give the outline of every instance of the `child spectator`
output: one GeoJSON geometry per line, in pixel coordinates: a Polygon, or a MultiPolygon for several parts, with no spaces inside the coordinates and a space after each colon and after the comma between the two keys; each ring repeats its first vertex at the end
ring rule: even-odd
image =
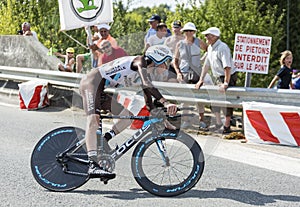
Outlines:
{"type": "Polygon", "coordinates": [[[281,67],[280,69],[271,82],[268,87],[268,88],[272,88],[276,81],[278,81],[277,88],[280,89],[292,89],[292,74],[293,72],[291,67],[293,60],[293,56],[291,51],[287,50],[281,53],[280,63],[281,67]]]}
{"type": "Polygon", "coordinates": [[[53,53],[57,56],[65,59],[65,61],[64,65],[60,63],[58,65],[58,70],[66,72],[73,72],[75,61],[74,56],[74,52],[75,52],[74,48],[70,47],[66,49],[66,55],[64,55],[60,53],[56,52],[57,53],[53,53]]]}
{"type": "MultiPolygon", "coordinates": [[[[79,53],[76,57],[76,73],[80,73],[82,70],[84,62],[88,60],[91,56],[91,54],[89,51],[88,53],[80,54],[79,53]]],[[[92,40],[93,44],[97,44],[98,41],[101,37],[98,26],[100,25],[94,25],[92,28],[93,32],[94,30],[94,35],[92,36],[92,40]]],[[[97,67],[98,64],[97,59],[98,59],[97,55],[93,49],[92,51],[93,57],[92,66],[93,68],[97,67]]],[[[87,34],[87,46],[89,43],[88,35],[89,33],[88,27],[85,27],[85,30],[87,34]]]]}

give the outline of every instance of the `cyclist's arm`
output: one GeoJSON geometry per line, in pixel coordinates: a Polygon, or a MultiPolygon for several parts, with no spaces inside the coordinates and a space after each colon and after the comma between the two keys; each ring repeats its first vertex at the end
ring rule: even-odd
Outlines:
{"type": "Polygon", "coordinates": [[[152,102],[152,96],[156,99],[163,104],[167,102],[167,101],[162,95],[157,88],[156,89],[149,78],[147,71],[147,66],[146,62],[142,56],[138,56],[134,61],[133,66],[132,64],[132,69],[138,72],[138,73],[141,78],[142,86],[143,92],[144,90],[144,95],[147,106],[151,109],[155,108],[152,102]]]}

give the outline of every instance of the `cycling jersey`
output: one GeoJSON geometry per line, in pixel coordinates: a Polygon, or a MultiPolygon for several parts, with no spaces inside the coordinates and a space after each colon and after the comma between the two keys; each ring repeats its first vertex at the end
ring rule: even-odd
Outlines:
{"type": "MultiPolygon", "coordinates": [[[[142,72],[132,65],[135,59],[140,57],[136,56],[126,56],[114,60],[101,66],[97,68],[100,74],[102,79],[98,89],[100,93],[96,93],[96,95],[102,96],[102,103],[93,103],[88,103],[88,106],[93,106],[94,104],[98,105],[96,107],[97,108],[99,104],[101,105],[105,103],[110,105],[111,100],[107,101],[107,97],[103,92],[105,87],[125,87],[138,85],[141,86],[144,93],[145,102],[149,109],[153,109],[154,107],[152,100],[152,96],[159,101],[162,97],[161,93],[153,86],[150,80],[149,80],[145,71],[142,72]],[[106,97],[104,100],[103,95],[106,97]]],[[[97,79],[99,77],[94,76],[94,79],[97,79]]],[[[90,95],[94,93],[90,93],[89,97],[90,95]]],[[[104,108],[103,106],[99,108],[104,108]]],[[[88,111],[93,111],[92,109],[88,111]]],[[[94,109],[94,107],[90,108],[94,109]]]]}
{"type": "Polygon", "coordinates": [[[99,67],[98,69],[101,75],[106,81],[105,85],[107,86],[114,87],[120,86],[122,87],[126,87],[134,85],[140,85],[141,81],[137,72],[131,69],[131,65],[133,61],[137,56],[125,56],[105,64],[99,67]]]}

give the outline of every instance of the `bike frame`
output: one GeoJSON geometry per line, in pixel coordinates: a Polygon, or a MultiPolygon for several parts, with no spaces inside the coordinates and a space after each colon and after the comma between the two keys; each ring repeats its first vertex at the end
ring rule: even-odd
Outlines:
{"type": "MultiPolygon", "coordinates": [[[[110,156],[116,161],[120,158],[130,149],[144,137],[148,132],[152,132],[153,138],[158,138],[160,134],[155,126],[155,124],[163,122],[163,118],[159,118],[148,116],[129,116],[107,115],[100,115],[99,130],[101,133],[96,136],[100,136],[103,140],[102,133],[102,119],[127,119],[140,120],[144,121],[142,128],[138,130],[128,139],[121,145],[116,149],[110,152],[110,156]]],[[[86,159],[80,158],[81,154],[76,153],[76,150],[83,146],[85,143],[85,139],[82,139],[73,146],[67,149],[63,152],[57,155],[57,160],[61,162],[64,166],[64,159],[69,159],[86,165],[90,162],[86,159]]],[[[164,147],[161,142],[157,143],[158,149],[166,165],[168,165],[168,160],[165,155],[164,151],[165,151],[164,147]]],[[[64,170],[67,173],[72,174],[76,174],[76,172],[72,172],[67,170],[67,165],[64,170]]],[[[177,134],[174,129],[170,135],[176,136],[177,134]]],[[[175,118],[181,116],[177,115],[173,117],[175,118]]],[[[81,173],[77,175],[81,175],[81,173]]]]}

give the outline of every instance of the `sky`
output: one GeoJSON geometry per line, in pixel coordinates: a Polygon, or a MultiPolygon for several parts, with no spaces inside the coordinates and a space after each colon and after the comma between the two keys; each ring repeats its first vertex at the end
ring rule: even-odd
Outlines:
{"type": "MultiPolygon", "coordinates": [[[[175,10],[176,2],[175,0],[133,0],[134,2],[134,4],[129,8],[135,8],[143,6],[146,7],[152,7],[157,6],[161,4],[166,4],[171,7],[171,10],[175,10]]],[[[190,0],[178,0],[179,3],[186,3],[190,0]]],[[[125,6],[126,5],[128,0],[122,0],[125,6]]]]}

